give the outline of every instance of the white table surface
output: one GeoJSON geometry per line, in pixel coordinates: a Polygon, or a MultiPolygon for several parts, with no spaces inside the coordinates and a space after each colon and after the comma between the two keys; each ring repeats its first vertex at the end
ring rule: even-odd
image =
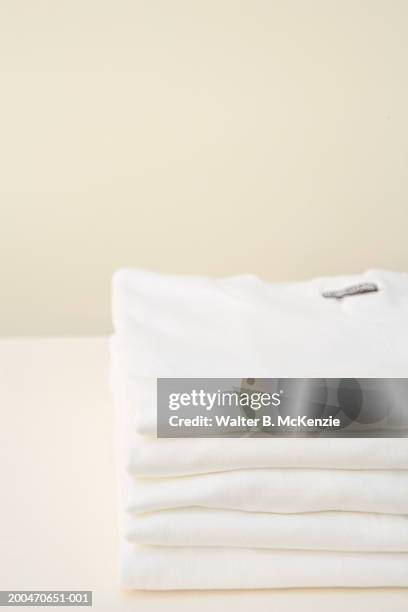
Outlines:
{"type": "Polygon", "coordinates": [[[200,610],[245,612],[269,609],[275,611],[328,612],[408,612],[408,589],[315,589],[207,592],[123,592],[118,585],[116,500],[112,438],[112,412],[108,384],[108,342],[106,338],[73,338],[27,339],[0,339],[0,517],[0,589],[94,590],[94,609],[119,612],[130,610],[156,611],[173,609],[179,612],[200,610]]]}

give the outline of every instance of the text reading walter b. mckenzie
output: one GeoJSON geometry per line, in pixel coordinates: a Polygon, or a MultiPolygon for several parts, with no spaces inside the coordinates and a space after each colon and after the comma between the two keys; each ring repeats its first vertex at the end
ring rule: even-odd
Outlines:
{"type": "Polygon", "coordinates": [[[307,416],[275,416],[265,415],[258,417],[215,415],[212,417],[201,415],[197,415],[193,417],[181,417],[172,414],[169,418],[169,425],[172,427],[183,427],[187,428],[204,427],[217,427],[240,428],[267,427],[298,428],[333,428],[340,427],[341,423],[340,419],[331,417],[323,418],[314,418],[307,416]]]}

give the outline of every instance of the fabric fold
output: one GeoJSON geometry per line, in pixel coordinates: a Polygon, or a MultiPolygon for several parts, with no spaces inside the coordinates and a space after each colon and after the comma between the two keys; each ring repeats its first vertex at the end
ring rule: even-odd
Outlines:
{"type": "Polygon", "coordinates": [[[146,477],[166,477],[181,476],[251,468],[298,468],[364,470],[408,470],[408,445],[406,439],[345,439],[321,439],[287,438],[283,439],[259,438],[233,439],[160,439],[137,435],[134,431],[128,437],[129,451],[128,470],[137,476],[146,477]]]}
{"type": "Polygon", "coordinates": [[[156,547],[124,545],[122,552],[122,583],[125,588],[153,590],[222,589],[237,589],[339,587],[408,587],[408,553],[352,553],[304,551],[273,551],[262,549],[197,548],[191,547],[182,548],[156,547]]]}
{"type": "Polygon", "coordinates": [[[174,547],[196,546],[201,547],[252,548],[265,548],[279,550],[313,550],[363,552],[408,552],[408,516],[339,512],[329,512],[294,514],[261,513],[195,508],[186,508],[143,514],[130,514],[126,520],[126,536],[129,541],[139,544],[174,547]]]}
{"type": "Polygon", "coordinates": [[[397,472],[328,470],[255,469],[162,479],[131,479],[128,488],[127,510],[143,513],[185,507],[201,507],[217,509],[227,509],[260,512],[289,513],[328,511],[343,511],[394,514],[408,514],[408,471],[397,472]]]}

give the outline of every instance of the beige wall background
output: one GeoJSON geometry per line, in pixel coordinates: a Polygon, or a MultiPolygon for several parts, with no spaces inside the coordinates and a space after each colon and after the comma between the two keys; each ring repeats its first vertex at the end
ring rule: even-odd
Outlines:
{"type": "Polygon", "coordinates": [[[408,85],[408,3],[404,0],[102,0],[4,0],[0,1],[0,335],[107,333],[110,329],[110,278],[115,267],[131,265],[171,272],[222,275],[250,271],[272,280],[303,278],[315,275],[360,271],[370,266],[408,270],[408,85]]]}

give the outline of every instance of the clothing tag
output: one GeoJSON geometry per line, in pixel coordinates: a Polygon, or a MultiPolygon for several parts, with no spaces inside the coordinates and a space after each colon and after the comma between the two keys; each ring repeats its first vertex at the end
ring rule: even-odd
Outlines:
{"type": "Polygon", "coordinates": [[[356,295],[372,292],[375,292],[379,290],[378,285],[374,283],[370,282],[364,282],[357,284],[353,285],[341,289],[335,290],[324,291],[321,295],[325,298],[333,298],[340,299],[347,296],[356,295]]]}

